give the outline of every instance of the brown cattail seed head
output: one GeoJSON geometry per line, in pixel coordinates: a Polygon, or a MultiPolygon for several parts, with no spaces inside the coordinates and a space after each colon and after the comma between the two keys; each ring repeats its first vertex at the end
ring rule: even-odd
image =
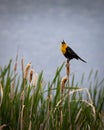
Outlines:
{"type": "Polygon", "coordinates": [[[27,64],[24,70],[24,79],[27,80],[28,75],[30,67],[31,67],[31,66],[30,62],[29,64],[27,64]]]}
{"type": "Polygon", "coordinates": [[[37,84],[38,79],[38,75],[33,69],[33,74],[31,83],[32,84],[30,85],[35,87],[37,84]]]}
{"type": "Polygon", "coordinates": [[[34,70],[32,68],[30,71],[29,78],[29,82],[31,82],[33,78],[34,70]]]}
{"type": "Polygon", "coordinates": [[[61,91],[63,94],[64,87],[65,89],[65,84],[68,79],[67,76],[64,76],[61,81],[61,91]]]}

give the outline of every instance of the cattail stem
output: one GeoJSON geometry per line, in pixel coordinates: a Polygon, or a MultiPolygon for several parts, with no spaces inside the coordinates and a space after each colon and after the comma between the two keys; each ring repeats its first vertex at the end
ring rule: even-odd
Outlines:
{"type": "Polygon", "coordinates": [[[32,96],[32,101],[30,109],[30,113],[29,117],[30,119],[29,126],[28,130],[31,130],[32,124],[31,118],[32,114],[33,104],[34,100],[34,96],[32,96]]]}
{"type": "Polygon", "coordinates": [[[23,117],[24,107],[26,106],[23,105],[21,110],[20,123],[20,130],[23,130],[23,125],[24,127],[23,122],[23,117]]]}
{"type": "Polygon", "coordinates": [[[24,89],[21,94],[21,102],[20,115],[19,114],[20,118],[20,130],[23,130],[23,114],[25,105],[24,104],[24,89]]]}
{"type": "Polygon", "coordinates": [[[71,115],[70,102],[70,63],[69,59],[67,59],[66,66],[66,73],[68,84],[69,90],[68,88],[69,99],[68,97],[69,104],[68,102],[69,108],[69,118],[70,130],[72,130],[71,119],[71,115]]]}
{"type": "Polygon", "coordinates": [[[61,81],[61,90],[60,88],[61,97],[60,110],[60,124],[59,122],[60,128],[61,128],[63,120],[63,114],[62,109],[63,99],[64,93],[65,85],[68,79],[67,76],[64,76],[61,81]]]}
{"type": "Polygon", "coordinates": [[[65,86],[67,80],[68,80],[67,76],[64,76],[61,81],[61,93],[62,97],[63,97],[65,86]]]}
{"type": "MultiPolygon", "coordinates": [[[[66,73],[68,81],[68,87],[70,87],[69,77],[70,73],[70,64],[68,59],[67,58],[66,69],[66,73]]],[[[69,90],[70,92],[70,89],[69,90]]]]}

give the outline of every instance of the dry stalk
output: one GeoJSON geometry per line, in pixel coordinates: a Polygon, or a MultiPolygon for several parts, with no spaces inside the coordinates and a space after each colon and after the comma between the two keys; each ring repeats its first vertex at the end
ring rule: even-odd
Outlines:
{"type": "Polygon", "coordinates": [[[20,118],[20,130],[23,130],[23,113],[25,105],[22,105],[22,108],[20,118]]]}
{"type": "Polygon", "coordinates": [[[6,126],[7,128],[7,124],[4,124],[0,126],[0,130],[3,130],[6,126]]]}
{"type": "Polygon", "coordinates": [[[16,61],[14,67],[14,72],[18,71],[17,70],[17,65],[18,57],[18,53],[16,56],[16,61]]]}
{"type": "Polygon", "coordinates": [[[24,89],[21,94],[21,100],[23,106],[24,103],[24,89]]]}
{"type": "Polygon", "coordinates": [[[1,106],[3,98],[3,89],[0,81],[0,106],[1,106]]]}
{"type": "MultiPolygon", "coordinates": [[[[46,130],[50,127],[48,127],[49,125],[50,115],[51,109],[52,97],[53,97],[52,94],[52,90],[49,90],[49,92],[47,96],[47,100],[48,106],[47,105],[48,109],[46,114],[46,118],[47,122],[46,123],[45,122],[45,119],[44,121],[45,125],[44,130],[46,130]]],[[[42,126],[40,126],[40,130],[43,128],[42,126]]]]}
{"type": "Polygon", "coordinates": [[[30,118],[29,126],[28,130],[31,130],[31,127],[32,123],[30,118]]]}
{"type": "Polygon", "coordinates": [[[32,104],[31,105],[29,118],[30,118],[29,126],[28,130],[31,130],[31,126],[32,124],[31,119],[32,113],[33,101],[33,96],[32,98],[32,104]]]}
{"type": "Polygon", "coordinates": [[[52,100],[53,96],[52,94],[52,90],[50,90],[47,97],[48,107],[48,113],[47,111],[48,115],[50,115],[51,107],[52,100]]]}
{"type": "Polygon", "coordinates": [[[14,67],[14,78],[12,82],[11,81],[10,92],[10,98],[12,102],[14,100],[15,92],[14,94],[15,82],[15,78],[17,77],[15,77],[17,69],[17,65],[18,57],[18,53],[16,56],[14,67]]]}
{"type": "Polygon", "coordinates": [[[11,83],[10,89],[10,93],[9,96],[11,101],[15,100],[14,99],[15,94],[14,90],[15,86],[15,78],[11,83]]]}
{"type": "Polygon", "coordinates": [[[10,100],[13,101],[14,99],[15,94],[14,91],[15,83],[15,79],[14,79],[11,84],[10,89],[10,100]]]}

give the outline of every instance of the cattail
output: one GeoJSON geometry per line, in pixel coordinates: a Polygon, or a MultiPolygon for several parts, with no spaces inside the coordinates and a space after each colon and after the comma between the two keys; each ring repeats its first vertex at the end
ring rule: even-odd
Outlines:
{"type": "Polygon", "coordinates": [[[67,76],[64,76],[61,81],[61,97],[60,108],[59,106],[60,110],[60,115],[59,119],[60,117],[60,123],[59,121],[60,126],[62,126],[63,118],[62,106],[63,98],[63,93],[65,86],[66,81],[68,80],[67,76]]]}
{"type": "Polygon", "coordinates": [[[61,81],[61,91],[63,95],[64,87],[65,89],[65,84],[68,79],[67,76],[64,76],[61,81]]]}
{"type": "MultiPolygon", "coordinates": [[[[69,76],[70,74],[70,63],[69,59],[67,59],[66,68],[66,74],[68,82],[68,87],[70,87],[69,76]]],[[[70,109],[71,111],[70,106],[70,97],[69,95],[69,100],[67,101],[69,101],[68,105],[69,109],[69,122],[71,122],[71,119],[70,112],[71,114],[70,109]]],[[[68,93],[70,96],[70,88],[68,89],[68,93]]],[[[70,125],[70,130],[72,130],[72,125],[70,125]]],[[[63,92],[62,91],[62,93],[63,93],[63,92]]]]}
{"type": "Polygon", "coordinates": [[[69,60],[67,60],[66,67],[66,74],[69,78],[70,70],[70,65],[69,60]]]}
{"type": "Polygon", "coordinates": [[[30,67],[31,67],[31,66],[30,62],[29,64],[27,64],[24,70],[24,79],[27,80],[28,75],[30,67]]]}
{"type": "Polygon", "coordinates": [[[3,98],[3,89],[0,81],[0,106],[1,106],[3,98]]]}
{"type": "Polygon", "coordinates": [[[30,84],[32,84],[30,85],[35,87],[37,84],[38,79],[38,75],[34,70],[33,73],[32,79],[30,84]]]}
{"type": "Polygon", "coordinates": [[[34,70],[33,69],[30,70],[29,79],[30,84],[33,78],[34,72],[34,70]]]}
{"type": "Polygon", "coordinates": [[[61,92],[61,100],[59,108],[60,112],[60,117],[59,118],[60,120],[59,125],[62,126],[63,118],[62,106],[63,98],[62,100],[63,96],[63,92],[65,87],[65,84],[68,78],[66,77],[68,76],[64,76],[61,81],[61,90],[60,88],[61,92]]]}
{"type": "MultiPolygon", "coordinates": [[[[67,58],[66,69],[66,73],[68,80],[68,87],[70,87],[69,77],[70,73],[70,64],[68,59],[67,58]]],[[[69,94],[70,93],[70,89],[68,89],[69,94]]]]}

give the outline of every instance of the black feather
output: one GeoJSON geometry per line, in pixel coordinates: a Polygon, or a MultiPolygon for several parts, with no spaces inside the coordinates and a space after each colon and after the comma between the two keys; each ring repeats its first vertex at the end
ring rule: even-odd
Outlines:
{"type": "Polygon", "coordinates": [[[66,58],[70,60],[74,58],[78,60],[79,59],[84,62],[86,63],[86,61],[81,58],[68,46],[66,49],[66,53],[64,55],[66,58]]]}

